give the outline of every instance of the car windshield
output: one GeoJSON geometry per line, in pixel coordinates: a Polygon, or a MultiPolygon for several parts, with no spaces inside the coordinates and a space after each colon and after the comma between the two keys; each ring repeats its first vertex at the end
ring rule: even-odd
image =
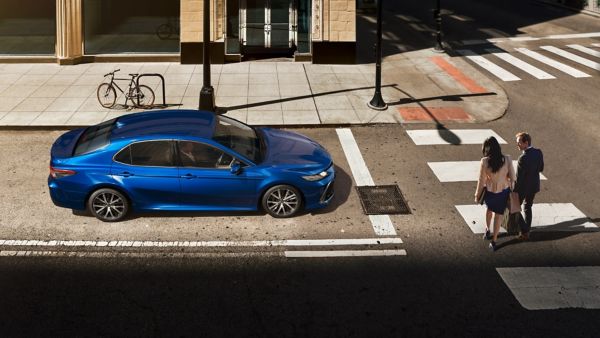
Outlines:
{"type": "Polygon", "coordinates": [[[213,138],[213,140],[229,148],[246,157],[255,163],[260,163],[262,159],[261,142],[260,135],[255,129],[236,120],[223,116],[217,116],[217,121],[213,138]]]}

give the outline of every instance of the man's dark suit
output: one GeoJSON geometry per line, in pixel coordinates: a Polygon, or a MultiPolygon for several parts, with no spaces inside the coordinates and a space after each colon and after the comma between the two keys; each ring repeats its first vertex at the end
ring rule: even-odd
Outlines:
{"type": "Polygon", "coordinates": [[[524,152],[518,159],[517,177],[514,191],[518,192],[520,201],[522,204],[525,200],[525,205],[524,209],[525,213],[525,225],[521,230],[522,233],[527,234],[530,230],[532,222],[532,207],[535,194],[540,191],[540,172],[542,172],[544,168],[543,154],[541,150],[531,147],[524,151],[524,152]]]}

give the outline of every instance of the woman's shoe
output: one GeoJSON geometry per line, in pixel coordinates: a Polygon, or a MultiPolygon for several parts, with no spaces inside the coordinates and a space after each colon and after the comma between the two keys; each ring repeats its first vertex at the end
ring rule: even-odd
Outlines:
{"type": "Polygon", "coordinates": [[[493,237],[491,237],[491,233],[489,229],[486,229],[485,233],[483,237],[484,240],[489,240],[493,237]]]}
{"type": "Polygon", "coordinates": [[[491,251],[495,252],[497,247],[496,248],[496,243],[495,241],[491,241],[489,245],[490,246],[488,246],[491,251]]]}

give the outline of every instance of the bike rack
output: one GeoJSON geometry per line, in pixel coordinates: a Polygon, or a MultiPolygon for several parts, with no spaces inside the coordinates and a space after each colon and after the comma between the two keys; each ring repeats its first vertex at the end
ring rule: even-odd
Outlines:
{"type": "MultiPolygon", "coordinates": [[[[151,76],[158,77],[161,79],[162,89],[163,103],[163,107],[166,107],[165,88],[165,82],[164,78],[161,74],[155,73],[148,73],[144,74],[140,74],[136,79],[136,85],[139,89],[139,84],[140,78],[147,76],[151,76]]],[[[138,107],[140,104],[139,99],[139,95],[137,98],[138,107]]]]}

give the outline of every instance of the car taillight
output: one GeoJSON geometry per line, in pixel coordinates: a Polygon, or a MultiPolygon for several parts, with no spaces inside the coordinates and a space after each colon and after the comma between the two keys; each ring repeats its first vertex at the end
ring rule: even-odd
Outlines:
{"type": "Polygon", "coordinates": [[[50,167],[50,175],[54,178],[60,178],[68,176],[74,175],[76,172],[72,170],[61,169],[57,169],[51,166],[50,167]]]}

